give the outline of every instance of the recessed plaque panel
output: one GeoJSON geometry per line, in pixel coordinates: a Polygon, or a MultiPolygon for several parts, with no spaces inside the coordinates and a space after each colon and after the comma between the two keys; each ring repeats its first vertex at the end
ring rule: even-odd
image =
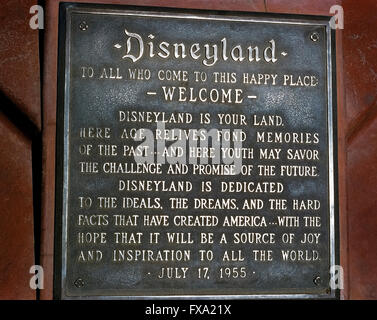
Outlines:
{"type": "Polygon", "coordinates": [[[259,298],[264,297],[335,297],[330,285],[330,269],[335,263],[335,191],[334,176],[332,36],[327,18],[145,9],[125,7],[82,5],[62,5],[60,12],[59,84],[57,126],[56,253],[55,288],[57,296],[66,299],[84,298],[189,297],[259,298]]]}

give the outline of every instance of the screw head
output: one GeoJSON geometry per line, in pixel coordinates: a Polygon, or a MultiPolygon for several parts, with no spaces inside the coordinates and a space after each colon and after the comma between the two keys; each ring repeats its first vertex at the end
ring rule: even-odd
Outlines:
{"type": "Polygon", "coordinates": [[[318,286],[321,282],[321,278],[318,276],[316,276],[313,280],[314,284],[318,286]]]}
{"type": "Polygon", "coordinates": [[[317,32],[313,32],[310,36],[310,38],[313,42],[317,42],[320,38],[319,34],[317,32]]]}
{"type": "Polygon", "coordinates": [[[86,31],[88,28],[88,24],[84,21],[82,21],[79,26],[80,30],[82,31],[86,31]]]}
{"type": "Polygon", "coordinates": [[[85,283],[84,283],[83,279],[79,278],[75,280],[74,285],[78,288],[79,288],[83,287],[85,283]]]}

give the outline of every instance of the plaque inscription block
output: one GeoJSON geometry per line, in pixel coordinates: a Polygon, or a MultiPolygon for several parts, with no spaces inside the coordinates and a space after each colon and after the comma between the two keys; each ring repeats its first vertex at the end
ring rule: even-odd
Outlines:
{"type": "Polygon", "coordinates": [[[57,117],[56,248],[55,293],[59,298],[206,297],[335,297],[335,292],[330,287],[330,267],[336,264],[336,210],[333,113],[333,39],[328,20],[324,18],[145,9],[125,7],[65,4],[60,9],[58,112],[57,117]]]}

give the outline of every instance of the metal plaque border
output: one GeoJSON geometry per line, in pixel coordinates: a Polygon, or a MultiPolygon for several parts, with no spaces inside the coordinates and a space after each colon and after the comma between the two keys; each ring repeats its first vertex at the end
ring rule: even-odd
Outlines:
{"type": "Polygon", "coordinates": [[[54,298],[58,299],[105,300],[116,300],[120,299],[131,300],[173,300],[177,299],[188,300],[210,300],[259,299],[339,299],[340,291],[331,289],[330,294],[298,293],[257,294],[243,295],[153,295],[149,296],[135,295],[104,296],[99,295],[81,296],[66,296],[65,291],[65,285],[67,258],[67,226],[68,210],[67,205],[69,181],[68,169],[69,155],[69,117],[70,47],[70,34],[71,26],[70,13],[100,14],[109,15],[127,15],[131,16],[172,18],[245,22],[253,22],[321,26],[326,28],[326,42],[327,57],[326,61],[327,77],[327,119],[328,139],[329,195],[329,214],[330,266],[339,264],[339,245],[337,177],[337,147],[336,104],[335,34],[330,25],[330,17],[305,15],[278,14],[185,9],[177,9],[158,7],[139,7],[124,5],[113,5],[68,3],[60,3],[59,14],[58,81],[56,124],[56,168],[55,201],[54,260],[54,298]]]}

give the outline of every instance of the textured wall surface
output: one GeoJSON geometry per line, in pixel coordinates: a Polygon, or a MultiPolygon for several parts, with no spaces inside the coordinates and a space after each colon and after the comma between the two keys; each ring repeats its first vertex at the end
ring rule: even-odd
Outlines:
{"type": "Polygon", "coordinates": [[[0,112],[0,225],[0,299],[31,299],[35,298],[35,291],[30,289],[29,284],[30,277],[29,270],[34,263],[33,203],[32,182],[31,145],[31,141],[0,112]]]}
{"type": "MultiPolygon", "coordinates": [[[[36,131],[42,129],[43,139],[43,187],[41,233],[41,263],[45,270],[45,289],[41,293],[41,299],[52,299],[54,201],[55,161],[56,87],[58,0],[46,0],[43,90],[43,109],[40,104],[39,53],[38,31],[29,28],[29,8],[37,1],[29,0],[8,0],[1,3],[0,14],[3,24],[0,30],[0,89],[12,103],[0,107],[8,109],[0,118],[1,150],[0,159],[1,191],[0,242],[0,298],[15,298],[32,299],[36,295],[28,287],[28,270],[34,259],[32,162],[33,158],[32,148],[33,136],[23,134],[24,129],[20,122],[15,123],[9,114],[21,114],[27,118],[36,131]],[[9,108],[15,108],[16,113],[12,112],[9,108]]],[[[373,0],[321,0],[317,1],[305,0],[300,1],[288,0],[189,0],[185,1],[173,0],[80,0],[79,2],[92,2],[218,10],[328,15],[331,5],[340,4],[344,7],[344,30],[337,30],[337,68],[340,223],[341,263],[345,270],[346,286],[342,297],[353,299],[377,299],[377,291],[377,166],[377,37],[375,32],[377,28],[377,2],[373,0]]]]}
{"type": "Polygon", "coordinates": [[[345,22],[343,39],[344,61],[344,74],[347,128],[346,134],[347,152],[347,202],[349,257],[348,261],[349,269],[349,297],[355,299],[377,299],[377,163],[377,21],[375,13],[377,12],[377,2],[372,0],[365,0],[361,1],[344,1],[345,22]]]}
{"type": "Polygon", "coordinates": [[[38,32],[29,28],[29,20],[31,16],[29,12],[31,6],[36,4],[37,0],[7,0],[1,2],[0,11],[0,19],[2,23],[0,30],[0,89],[1,93],[0,106],[0,231],[0,299],[36,299],[35,291],[30,289],[29,282],[31,276],[29,272],[30,267],[35,264],[34,253],[34,226],[32,160],[32,151],[33,135],[37,134],[41,127],[40,82],[39,51],[38,32]]]}

